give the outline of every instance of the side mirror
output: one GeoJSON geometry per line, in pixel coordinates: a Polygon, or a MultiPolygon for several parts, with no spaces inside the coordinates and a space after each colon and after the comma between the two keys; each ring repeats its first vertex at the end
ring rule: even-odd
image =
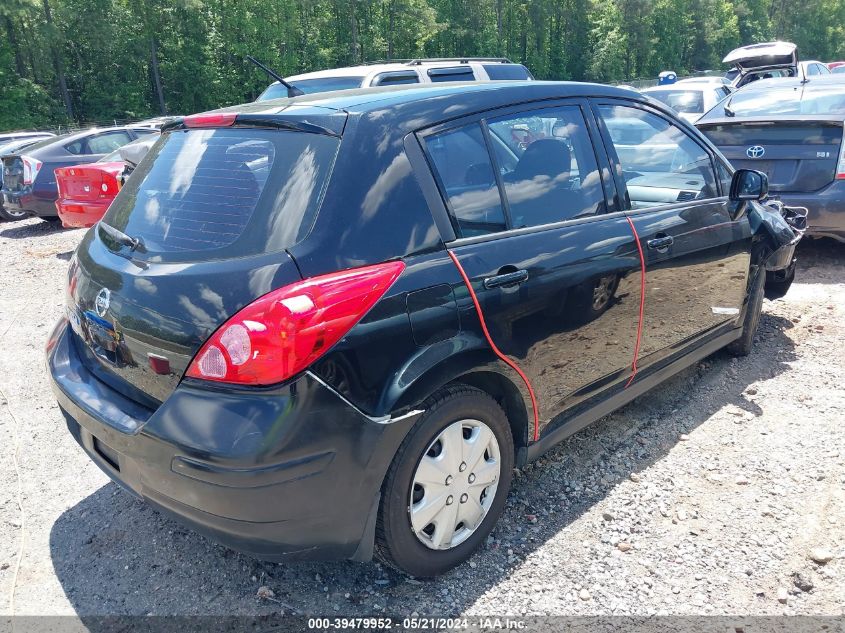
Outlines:
{"type": "Polygon", "coordinates": [[[732,179],[729,196],[731,201],[735,202],[752,200],[757,201],[764,199],[768,194],[768,177],[763,173],[758,171],[746,169],[739,169],[735,171],[732,179]]]}

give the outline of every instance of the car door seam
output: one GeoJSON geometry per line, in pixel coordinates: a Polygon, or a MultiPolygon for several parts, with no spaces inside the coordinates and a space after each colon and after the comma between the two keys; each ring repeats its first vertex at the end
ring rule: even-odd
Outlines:
{"type": "Polygon", "coordinates": [[[638,320],[637,332],[632,365],[632,374],[625,386],[626,389],[633,381],[636,376],[638,369],[637,364],[641,342],[644,316],[645,295],[646,285],[646,267],[644,255],[640,239],[634,223],[630,217],[626,216],[629,225],[634,237],[636,243],[640,261],[641,274],[639,315],[638,320]]]}
{"type": "Polygon", "coordinates": [[[454,263],[467,288],[477,313],[485,337],[491,348],[497,356],[517,373],[526,385],[532,404],[534,428],[533,438],[536,442],[539,437],[539,418],[538,407],[534,390],[526,374],[521,370],[517,364],[506,355],[497,347],[490,334],[486,324],[481,306],[477,296],[471,285],[470,280],[454,252],[447,249],[447,252],[454,263]]]}

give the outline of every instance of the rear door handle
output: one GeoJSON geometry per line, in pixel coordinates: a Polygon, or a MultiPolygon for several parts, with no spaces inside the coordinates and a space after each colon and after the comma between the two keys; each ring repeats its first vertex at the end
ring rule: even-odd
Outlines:
{"type": "Polygon", "coordinates": [[[518,271],[488,277],[483,280],[483,284],[485,288],[489,289],[519,284],[527,280],[529,276],[528,270],[516,270],[518,271]]]}
{"type": "Polygon", "coordinates": [[[660,236],[647,241],[648,248],[653,249],[659,250],[667,248],[673,244],[674,240],[672,236],[660,236]]]}

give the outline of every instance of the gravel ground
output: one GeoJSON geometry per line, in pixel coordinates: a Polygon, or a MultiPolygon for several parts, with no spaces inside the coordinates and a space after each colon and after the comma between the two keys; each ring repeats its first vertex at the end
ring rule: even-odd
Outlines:
{"type": "Polygon", "coordinates": [[[315,614],[627,614],[845,614],[845,274],[845,247],[825,241],[802,244],[796,283],[785,299],[766,303],[754,353],[744,360],[716,354],[581,433],[517,475],[505,515],[487,544],[471,561],[437,581],[417,582],[371,564],[349,563],[279,565],[254,561],[210,542],[122,494],[75,446],[50,395],[42,360],[44,340],[62,310],[65,268],[82,231],[66,231],[37,220],[0,225],[0,253],[5,264],[0,280],[0,611],[21,614],[268,614],[282,611],[315,614]]]}

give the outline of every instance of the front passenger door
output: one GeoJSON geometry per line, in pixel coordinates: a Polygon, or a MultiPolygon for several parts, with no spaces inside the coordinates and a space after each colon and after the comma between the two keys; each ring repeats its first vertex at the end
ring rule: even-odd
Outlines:
{"type": "Polygon", "coordinates": [[[745,296],[750,260],[750,229],[746,218],[733,219],[729,210],[727,191],[722,191],[714,170],[711,155],[700,142],[663,114],[632,102],[610,101],[596,105],[615,160],[618,186],[624,193],[624,205],[638,235],[646,263],[646,298],[638,366],[642,368],[681,351],[699,337],[720,333],[736,324],[745,296]]]}

